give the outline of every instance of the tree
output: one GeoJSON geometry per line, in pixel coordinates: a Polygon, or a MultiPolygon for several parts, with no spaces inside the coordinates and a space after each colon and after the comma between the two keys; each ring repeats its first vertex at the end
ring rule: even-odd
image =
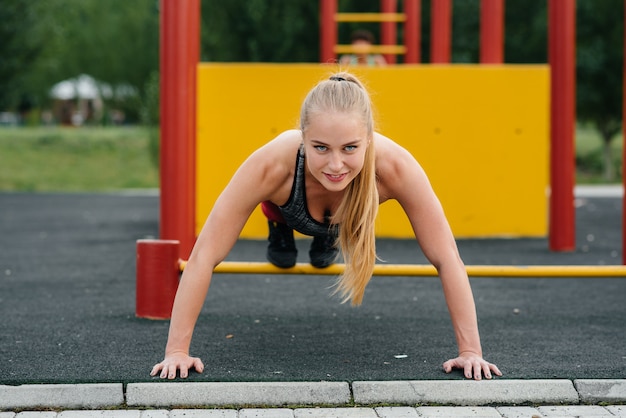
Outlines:
{"type": "Polygon", "coordinates": [[[3,0],[0,9],[0,67],[0,109],[15,109],[37,100],[35,92],[38,86],[33,86],[29,75],[42,54],[50,44],[53,34],[52,28],[48,25],[49,21],[45,19],[41,22],[40,17],[46,15],[47,5],[40,2],[27,2],[19,0],[3,0]]]}
{"type": "Polygon", "coordinates": [[[578,0],[577,5],[577,115],[578,121],[591,123],[600,133],[603,143],[604,174],[605,180],[612,181],[616,178],[611,143],[620,131],[622,122],[623,43],[623,0],[578,0]]]}
{"type": "Polygon", "coordinates": [[[153,72],[158,71],[159,31],[159,17],[158,2],[154,0],[135,0],[131,2],[124,0],[91,1],[75,0],[56,0],[64,3],[71,13],[71,21],[65,34],[66,52],[64,67],[68,77],[85,73],[113,87],[114,97],[108,100],[116,103],[117,107],[123,106],[131,120],[138,120],[139,111],[146,94],[146,85],[153,72]],[[123,96],[131,91],[137,95],[123,96]]]}
{"type": "MultiPolygon", "coordinates": [[[[59,81],[86,73],[114,87],[126,86],[137,92],[140,99],[144,96],[146,84],[153,72],[158,71],[159,14],[157,0],[135,0],[131,2],[123,0],[92,1],[78,0],[3,0],[0,9],[0,84],[0,109],[16,108],[26,97],[39,104],[45,104],[50,87],[59,81]]],[[[138,113],[140,102],[134,101],[127,110],[131,113],[138,113]]]]}
{"type": "Polygon", "coordinates": [[[203,0],[201,5],[202,9],[201,36],[201,57],[202,61],[235,62],[315,62],[319,60],[318,1],[270,0],[229,1],[217,0],[203,0]]]}

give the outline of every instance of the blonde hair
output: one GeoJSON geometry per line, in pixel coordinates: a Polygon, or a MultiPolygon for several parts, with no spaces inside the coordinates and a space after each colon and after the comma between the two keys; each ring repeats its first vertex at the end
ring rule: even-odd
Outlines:
{"type": "Polygon", "coordinates": [[[379,205],[375,167],[375,153],[373,141],[374,121],[370,97],[361,82],[352,73],[340,72],[321,82],[309,92],[302,105],[300,119],[300,127],[304,137],[312,115],[324,112],[336,112],[353,113],[361,118],[366,126],[368,139],[363,168],[353,181],[348,185],[336,213],[332,216],[334,223],[340,222],[338,242],[345,262],[345,271],[338,279],[335,293],[340,293],[344,302],[351,300],[352,305],[361,305],[365,289],[372,275],[376,260],[375,237],[375,221],[379,205]]]}

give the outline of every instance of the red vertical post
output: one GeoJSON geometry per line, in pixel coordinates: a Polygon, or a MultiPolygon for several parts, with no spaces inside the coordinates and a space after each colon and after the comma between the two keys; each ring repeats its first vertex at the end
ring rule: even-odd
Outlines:
{"type": "Polygon", "coordinates": [[[160,59],[160,130],[161,136],[160,159],[160,238],[167,240],[180,240],[181,257],[188,258],[195,240],[195,131],[196,69],[199,59],[200,0],[161,0],[160,59]]]}
{"type": "Polygon", "coordinates": [[[480,64],[499,64],[503,63],[504,37],[504,0],[481,0],[480,7],[480,64]]]}
{"type": "Polygon", "coordinates": [[[624,2],[624,23],[623,42],[624,54],[623,58],[624,62],[623,67],[623,113],[622,126],[623,142],[622,165],[623,189],[624,188],[622,214],[622,248],[623,252],[622,257],[622,264],[626,265],[626,0],[624,2]]]}
{"type": "Polygon", "coordinates": [[[406,18],[404,29],[404,43],[406,50],[404,61],[404,63],[419,63],[421,59],[420,37],[421,33],[421,7],[420,0],[404,0],[404,11],[406,18]]]}
{"type": "MultiPolygon", "coordinates": [[[[397,45],[397,26],[396,22],[381,22],[381,45],[397,45]]],[[[381,13],[397,13],[397,0],[380,0],[381,13]]],[[[391,64],[395,64],[397,59],[396,54],[384,54],[384,57],[387,63],[391,64]]]]}
{"type": "Polygon", "coordinates": [[[549,57],[551,80],[551,103],[550,107],[551,131],[551,146],[550,165],[551,183],[549,225],[549,246],[552,251],[570,251],[575,249],[575,220],[574,197],[575,164],[574,145],[575,107],[575,0],[549,0],[549,57]]]}
{"type": "Polygon", "coordinates": [[[331,63],[336,61],[336,55],[334,51],[334,47],[337,43],[337,24],[335,20],[335,15],[337,12],[337,0],[320,0],[320,63],[331,63]]]}
{"type": "Polygon", "coordinates": [[[151,319],[170,319],[173,305],[178,286],[180,272],[179,263],[179,240],[138,240],[136,244],[136,316],[151,319]]]}
{"type": "Polygon", "coordinates": [[[450,63],[451,51],[451,29],[452,7],[451,0],[432,0],[431,5],[431,63],[450,63]]]}

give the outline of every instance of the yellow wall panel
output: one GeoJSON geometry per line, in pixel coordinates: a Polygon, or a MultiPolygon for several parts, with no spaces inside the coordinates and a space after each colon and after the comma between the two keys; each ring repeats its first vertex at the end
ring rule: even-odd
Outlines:
{"type": "MultiPolygon", "coordinates": [[[[378,131],[390,137],[408,149],[424,167],[443,205],[455,235],[459,237],[545,236],[547,232],[547,189],[549,168],[549,71],[547,66],[408,65],[352,69],[367,85],[377,112],[378,131]]],[[[306,94],[315,83],[338,69],[334,66],[311,64],[203,64],[198,66],[197,127],[196,231],[199,231],[215,200],[237,168],[251,152],[284,130],[297,127],[300,105],[306,94]]],[[[383,237],[409,238],[414,233],[397,202],[387,202],[381,206],[376,235],[383,237]]],[[[243,238],[265,238],[267,234],[266,220],[258,208],[242,232],[243,238]]]]}

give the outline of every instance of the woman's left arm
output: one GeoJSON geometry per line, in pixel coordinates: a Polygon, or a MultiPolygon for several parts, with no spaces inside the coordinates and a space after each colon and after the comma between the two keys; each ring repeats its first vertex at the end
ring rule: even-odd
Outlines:
{"type": "Polygon", "coordinates": [[[438,271],[455,334],[458,347],[458,356],[443,363],[444,372],[449,373],[455,368],[462,369],[466,377],[479,380],[483,377],[490,379],[493,375],[502,375],[497,366],[488,362],[483,359],[474,300],[466,270],[459,254],[455,240],[441,205],[435,194],[424,170],[408,151],[387,139],[383,138],[376,142],[384,144],[377,148],[377,170],[379,177],[379,188],[382,199],[394,199],[398,201],[407,215],[414,231],[417,240],[425,255],[438,271]]]}

